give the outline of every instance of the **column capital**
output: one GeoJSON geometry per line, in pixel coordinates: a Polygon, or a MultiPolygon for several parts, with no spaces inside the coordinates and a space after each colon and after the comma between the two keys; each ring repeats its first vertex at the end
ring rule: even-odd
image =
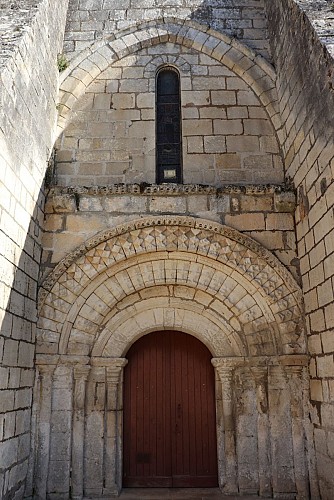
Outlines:
{"type": "Polygon", "coordinates": [[[114,358],[114,363],[106,367],[107,376],[106,374],[107,382],[109,384],[118,384],[119,382],[121,373],[123,369],[127,364],[128,360],[124,358],[114,358]]]}
{"type": "Polygon", "coordinates": [[[59,362],[60,355],[51,355],[41,354],[37,354],[36,357],[36,366],[40,367],[47,366],[56,366],[59,362]]]}
{"type": "Polygon", "coordinates": [[[261,383],[265,382],[268,376],[268,367],[266,366],[250,366],[250,370],[254,378],[257,383],[261,383]]]}
{"type": "Polygon", "coordinates": [[[231,357],[229,358],[223,357],[219,358],[213,358],[211,361],[212,364],[217,370],[221,379],[224,378],[228,378],[232,377],[233,373],[233,370],[245,364],[245,359],[241,357],[231,357]]]}
{"type": "Polygon", "coordinates": [[[44,378],[48,376],[52,376],[57,366],[56,364],[38,364],[37,366],[39,373],[42,378],[44,378]]]}
{"type": "Polygon", "coordinates": [[[309,356],[305,354],[295,354],[293,355],[284,355],[279,357],[279,361],[282,366],[286,367],[290,366],[291,367],[303,367],[308,366],[309,360],[309,356]]]}
{"type": "Polygon", "coordinates": [[[129,361],[125,358],[96,357],[92,357],[90,362],[91,366],[95,367],[116,368],[122,368],[126,366],[128,362],[129,361]]]}
{"type": "Polygon", "coordinates": [[[80,365],[74,367],[73,374],[75,380],[80,380],[87,381],[91,368],[91,367],[86,365],[82,366],[80,365]]]}
{"type": "Polygon", "coordinates": [[[289,378],[290,377],[301,378],[304,370],[304,366],[295,366],[287,365],[289,366],[285,366],[285,370],[289,378]]]}

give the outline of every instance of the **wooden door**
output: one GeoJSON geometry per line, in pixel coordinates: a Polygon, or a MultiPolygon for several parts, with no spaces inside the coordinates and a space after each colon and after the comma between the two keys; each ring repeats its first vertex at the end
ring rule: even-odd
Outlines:
{"type": "Polygon", "coordinates": [[[214,372],[211,362],[211,355],[207,348],[194,337],[180,332],[170,331],[163,331],[146,335],[136,342],[128,352],[129,365],[125,368],[124,393],[124,470],[123,487],[217,487],[217,467],[214,372]]]}

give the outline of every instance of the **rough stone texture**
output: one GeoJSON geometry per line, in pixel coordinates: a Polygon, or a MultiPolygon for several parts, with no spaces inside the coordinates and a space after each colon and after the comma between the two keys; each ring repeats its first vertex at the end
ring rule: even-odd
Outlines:
{"type": "Polygon", "coordinates": [[[76,410],[71,403],[69,389],[72,378],[70,366],[86,368],[81,377],[89,375],[87,386],[82,380],[81,411],[86,421],[81,450],[74,431],[72,445],[77,451],[77,462],[71,461],[66,452],[71,447],[71,438],[66,426],[62,426],[62,435],[55,429],[48,438],[50,450],[48,457],[50,468],[47,492],[68,495],[68,470],[76,471],[78,463],[85,464],[85,475],[81,479],[81,490],[86,495],[98,496],[119,491],[121,483],[120,471],[122,439],[121,399],[115,397],[122,392],[121,370],[126,364],[124,357],[130,345],[146,331],[176,329],[194,335],[210,348],[217,374],[217,427],[219,458],[219,483],[226,493],[253,493],[259,490],[259,474],[255,465],[260,456],[268,455],[268,446],[273,451],[273,468],[270,472],[270,462],[261,463],[269,475],[270,486],[266,493],[293,498],[296,488],[301,496],[308,488],[307,462],[300,463],[301,449],[308,447],[302,396],[306,388],[303,369],[306,362],[301,312],[301,291],[284,267],[271,253],[240,232],[196,217],[166,216],[139,219],[106,231],[92,238],[62,261],[44,283],[40,293],[40,314],[37,361],[41,370],[45,364],[57,366],[53,379],[52,400],[52,415],[76,410]],[[261,398],[269,398],[269,408],[261,407],[267,423],[259,428],[256,388],[249,371],[250,367],[262,368],[262,382],[267,388],[261,398]],[[59,484],[51,468],[60,459],[64,476],[59,484]],[[290,387],[289,368],[296,374],[298,389],[290,387]],[[102,428],[106,417],[110,423],[107,433],[115,439],[108,440],[102,428]],[[235,403],[233,424],[229,411],[231,400],[235,403]],[[60,390],[58,370],[65,375],[60,390]],[[108,457],[112,457],[111,465],[107,466],[108,457]],[[297,415],[301,426],[295,426],[297,415]],[[250,439],[250,428],[255,432],[250,439]],[[264,431],[267,439],[262,441],[264,431]]]}
{"type": "Polygon", "coordinates": [[[62,40],[67,1],[58,1],[56,7],[52,1],[24,1],[1,2],[0,22],[2,43],[0,53],[0,217],[1,221],[0,244],[0,366],[0,498],[22,498],[26,479],[30,452],[30,422],[34,376],[34,362],[37,312],[36,307],[37,285],[41,252],[41,231],[43,220],[43,195],[41,189],[49,155],[53,145],[53,137],[56,115],[56,97],[58,86],[57,52],[61,52],[62,40]],[[52,17],[54,24],[48,24],[52,17]]]}
{"type": "Polygon", "coordinates": [[[42,0],[7,0],[0,3],[0,35],[1,39],[0,54],[0,68],[6,65],[8,59],[14,56],[17,51],[23,36],[28,31],[39,6],[42,0]]]}
{"type": "Polygon", "coordinates": [[[320,40],[326,47],[333,57],[334,53],[334,19],[333,2],[330,0],[296,0],[296,2],[300,8],[304,11],[310,20],[320,40]]]}
{"type": "Polygon", "coordinates": [[[296,267],[296,251],[293,218],[295,203],[294,193],[284,190],[279,186],[264,186],[226,187],[220,190],[214,188],[193,185],[183,186],[170,185],[164,186],[153,185],[143,189],[140,185],[120,185],[107,187],[52,188],[48,194],[46,206],[45,232],[43,236],[43,271],[44,277],[68,254],[84,243],[87,239],[96,235],[107,228],[111,228],[144,215],[188,215],[200,217],[225,224],[249,235],[272,251],[294,275],[299,276],[296,267]],[[279,222],[275,219],[279,216],[279,222]]]}
{"type": "Polygon", "coordinates": [[[30,458],[26,496],[46,500],[116,495],[121,485],[122,407],[122,376],[127,348],[141,335],[157,329],[179,329],[196,336],[211,347],[216,376],[218,460],[220,484],[225,493],[257,493],[265,497],[333,500],[334,495],[333,472],[334,331],[333,132],[333,62],[327,49],[332,50],[332,2],[304,0],[195,0],[71,0],[63,49],[61,41],[67,1],[1,1],[1,112],[0,124],[1,234],[1,325],[0,352],[0,498],[22,498],[30,458]],[[170,62],[180,68],[182,85],[184,166],[186,181],[197,185],[158,186],[154,184],[154,80],[157,67],[170,62]],[[64,132],[57,145],[57,182],[48,195],[45,221],[40,190],[55,135],[56,107],[58,111],[58,130],[64,132]],[[40,328],[35,333],[37,277],[40,266],[40,228],[44,227],[40,328]],[[64,50],[72,64],[61,75],[59,99],[56,54],[64,50]],[[304,327],[307,331],[310,360],[310,405],[304,327]],[[297,277],[300,264],[303,296],[286,268],[297,277]],[[35,343],[38,369],[32,407],[35,343]],[[293,192],[283,188],[284,182],[297,188],[297,211],[293,192]],[[269,180],[282,186],[260,187],[269,180]],[[223,186],[232,181],[240,186],[223,186]]]}
{"type": "MultiPolygon", "coordinates": [[[[333,61],[318,39],[306,15],[300,11],[293,1],[271,1],[267,2],[269,25],[273,55],[278,75],[277,87],[280,100],[282,118],[285,131],[285,139],[283,145],[287,175],[293,179],[298,192],[298,206],[296,214],[296,224],[298,252],[301,268],[311,360],[310,368],[311,384],[312,419],[315,430],[318,471],[321,498],[330,499],[334,496],[333,456],[328,444],[333,434],[333,422],[329,417],[333,411],[333,353],[334,349],[333,332],[333,236],[333,173],[334,151],[333,139],[334,133],[333,111],[334,104],[333,81],[334,66],[333,61]]],[[[308,2],[311,8],[315,2],[308,2]]],[[[318,2],[321,7],[324,2],[318,2]]]]}
{"type": "Polygon", "coordinates": [[[183,178],[185,183],[220,185],[233,182],[248,183],[260,182],[266,183],[283,181],[283,166],[274,127],[267,112],[248,84],[233,71],[207,55],[196,50],[170,43],[163,43],[137,52],[111,65],[92,82],[73,108],[73,117],[57,146],[56,161],[56,180],[61,185],[98,185],[110,183],[155,182],[155,81],[157,69],[164,64],[172,64],[180,70],[181,86],[183,160],[183,178]]]}
{"type": "Polygon", "coordinates": [[[70,60],[94,42],[114,33],[145,21],[156,21],[165,17],[175,17],[192,19],[241,40],[268,59],[270,58],[266,30],[266,18],[264,8],[264,0],[254,0],[246,2],[242,0],[224,0],[220,2],[213,0],[172,0],[168,1],[156,0],[121,0],[116,2],[96,0],[91,1],[79,0],[71,0],[69,10],[64,49],[70,60]]]}

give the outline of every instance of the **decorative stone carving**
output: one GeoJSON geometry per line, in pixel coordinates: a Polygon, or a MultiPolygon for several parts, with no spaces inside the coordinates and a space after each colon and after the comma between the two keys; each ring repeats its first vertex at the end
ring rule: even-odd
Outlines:
{"type": "MultiPolygon", "coordinates": [[[[247,236],[231,228],[206,220],[180,216],[174,217],[168,217],[162,216],[143,219],[119,226],[90,239],[80,248],[58,264],[53,272],[42,285],[43,289],[50,291],[60,276],[70,267],[74,264],[76,259],[84,253],[91,257],[87,262],[87,256],[85,262],[97,263],[96,258],[103,250],[105,260],[110,259],[110,264],[114,261],[146,250],[147,245],[152,238],[153,246],[156,250],[170,250],[171,241],[175,241],[174,249],[178,248],[176,241],[183,234],[186,238],[186,246],[197,249],[201,241],[214,238],[217,247],[216,258],[239,265],[241,264],[245,255],[245,250],[251,251],[254,255],[254,259],[261,259],[260,266],[255,275],[260,285],[265,285],[270,273],[272,280],[277,274],[285,284],[299,299],[301,293],[296,283],[290,274],[270,252],[247,236]],[[128,251],[126,256],[121,250],[126,240],[128,244],[128,251]],[[99,245],[108,242],[108,245],[99,246],[99,245]],[[237,247],[237,243],[246,248],[237,247]],[[166,238],[169,233],[173,238],[166,238]],[[271,269],[265,270],[267,264],[271,269]]],[[[283,290],[278,289],[275,295],[275,287],[272,281],[265,289],[272,298],[281,299],[283,290]]],[[[253,269],[250,261],[249,269],[253,269]]]]}
{"type": "MultiPolygon", "coordinates": [[[[195,184],[174,184],[153,184],[149,185],[131,184],[115,184],[104,186],[73,186],[67,187],[59,186],[55,186],[49,189],[48,194],[48,199],[56,197],[63,197],[65,199],[74,194],[85,194],[94,196],[109,195],[121,195],[123,194],[164,196],[168,195],[207,194],[217,195],[222,194],[263,194],[284,193],[285,189],[283,185],[263,185],[259,184],[255,185],[227,185],[217,188],[213,186],[207,186],[195,184]]],[[[294,194],[289,192],[290,196],[294,194]]]]}
{"type": "MultiPolygon", "coordinates": [[[[127,273],[126,268],[121,262],[136,257],[150,254],[149,261],[161,260],[161,252],[168,252],[165,270],[159,279],[159,284],[166,284],[167,269],[175,260],[173,252],[191,262],[195,254],[207,259],[211,267],[218,269],[227,265],[227,274],[231,274],[230,268],[236,271],[241,283],[246,290],[255,287],[260,293],[253,293],[260,301],[271,324],[276,320],[277,326],[276,332],[281,331],[284,338],[284,352],[301,352],[304,348],[303,331],[300,327],[301,309],[301,299],[300,290],[291,276],[274,256],[250,238],[230,228],[204,220],[187,217],[152,217],[123,225],[94,237],[58,265],[52,274],[43,284],[43,291],[40,297],[44,304],[41,310],[41,325],[44,330],[52,329],[49,317],[63,321],[62,338],[67,339],[74,326],[75,330],[82,331],[82,323],[86,325],[83,330],[87,331],[87,325],[99,324],[84,317],[79,325],[76,319],[84,303],[83,295],[88,298],[96,286],[94,280],[100,283],[110,275],[102,273],[110,269],[115,273],[119,266],[123,266],[124,271],[117,279],[134,281],[127,273]],[[57,311],[52,312],[57,301],[57,311]],[[59,314],[59,309],[63,311],[63,316],[59,314]]],[[[271,327],[261,320],[254,309],[249,310],[247,323],[255,327],[258,335],[264,334],[267,338],[271,327]]],[[[194,281],[191,274],[188,274],[191,286],[202,287],[198,276],[194,281]]],[[[269,341],[274,345],[281,344],[278,338],[269,341]]],[[[60,351],[63,355],[68,347],[66,342],[60,351]]],[[[130,287],[124,282],[123,288],[131,291],[130,287]]],[[[262,351],[254,354],[264,354],[262,351]]]]}

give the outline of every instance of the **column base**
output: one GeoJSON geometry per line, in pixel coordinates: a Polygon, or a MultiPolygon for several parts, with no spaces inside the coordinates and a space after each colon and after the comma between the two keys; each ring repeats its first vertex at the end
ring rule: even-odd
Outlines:
{"type": "Polygon", "coordinates": [[[113,488],[104,488],[103,491],[103,497],[106,497],[115,498],[119,497],[121,490],[121,488],[119,488],[116,486],[113,488]]]}
{"type": "Polygon", "coordinates": [[[238,487],[235,485],[225,485],[221,490],[223,494],[228,496],[229,495],[237,495],[239,494],[238,487]]]}

